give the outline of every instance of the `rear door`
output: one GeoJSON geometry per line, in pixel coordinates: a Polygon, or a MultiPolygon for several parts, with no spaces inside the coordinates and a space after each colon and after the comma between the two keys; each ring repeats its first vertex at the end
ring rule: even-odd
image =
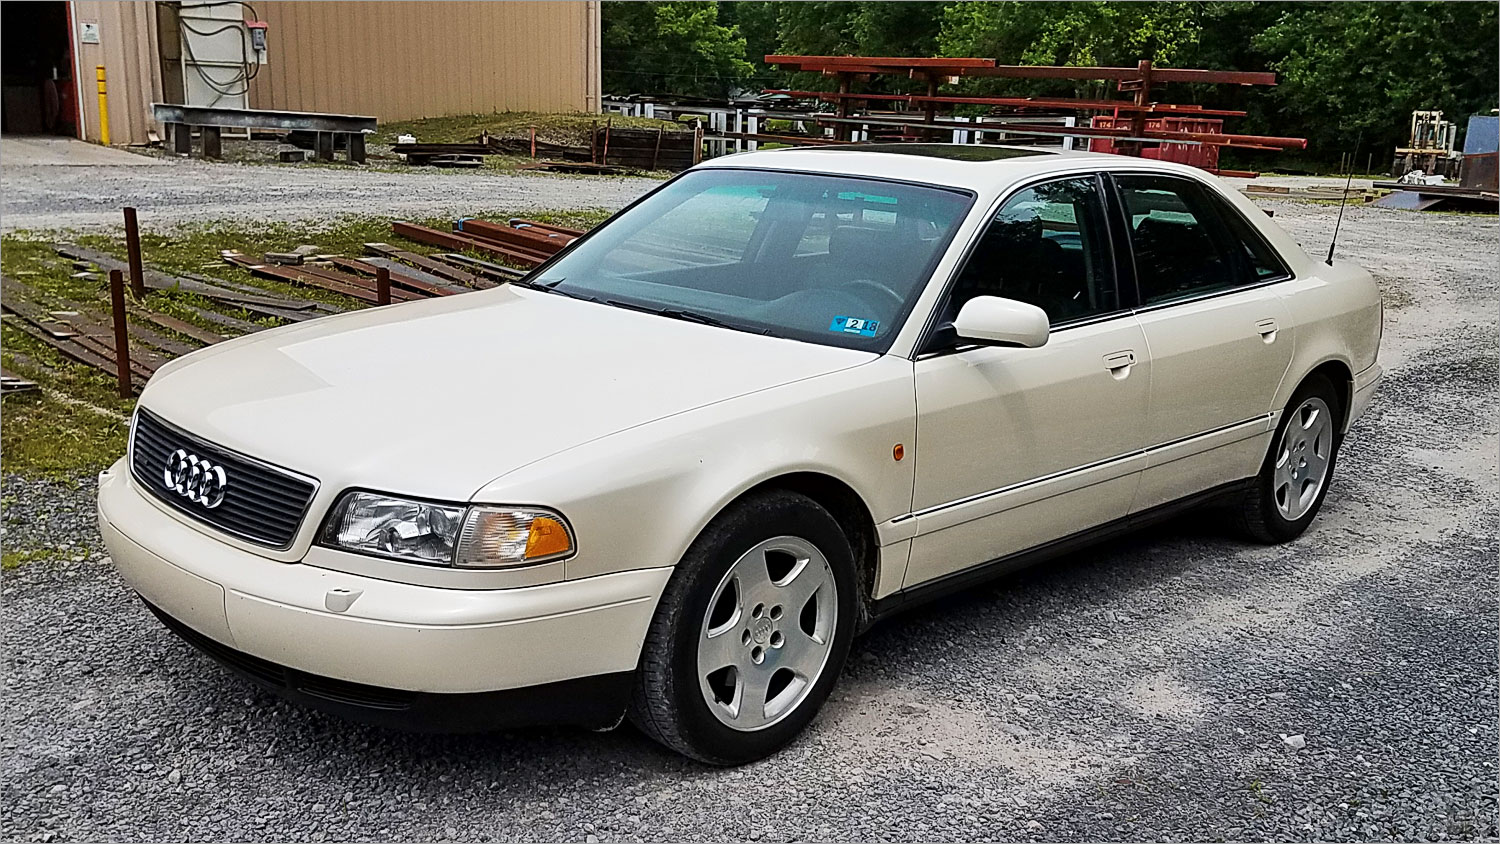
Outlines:
{"type": "Polygon", "coordinates": [[[1130,244],[1139,305],[1136,311],[1152,361],[1150,409],[1146,426],[1147,462],[1132,512],[1146,509],[1254,474],[1264,457],[1274,394],[1289,366],[1293,352],[1290,316],[1275,283],[1291,276],[1262,242],[1249,242],[1235,232],[1209,189],[1188,178],[1156,174],[1115,174],[1113,180],[1126,241],[1130,244]]]}

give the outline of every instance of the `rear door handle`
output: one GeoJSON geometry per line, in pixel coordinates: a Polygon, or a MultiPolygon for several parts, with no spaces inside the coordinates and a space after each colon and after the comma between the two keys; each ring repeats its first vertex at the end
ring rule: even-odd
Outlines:
{"type": "Polygon", "coordinates": [[[1118,380],[1128,377],[1130,369],[1136,361],[1134,350],[1124,350],[1118,352],[1107,354],[1103,356],[1104,365],[1111,375],[1118,380]]]}
{"type": "Polygon", "coordinates": [[[1262,319],[1256,323],[1256,329],[1262,338],[1267,343],[1274,342],[1278,329],[1278,323],[1274,318],[1262,319]]]}

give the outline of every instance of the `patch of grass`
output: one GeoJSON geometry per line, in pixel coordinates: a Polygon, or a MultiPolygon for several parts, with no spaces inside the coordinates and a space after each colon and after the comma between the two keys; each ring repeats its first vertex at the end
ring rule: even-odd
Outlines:
{"type": "Polygon", "coordinates": [[[3,471],[34,477],[68,480],[106,468],[125,453],[128,434],[127,417],[101,413],[86,402],[67,399],[61,392],[49,390],[7,396],[3,399],[4,425],[0,429],[0,449],[3,453],[3,471]]]}
{"type": "Polygon", "coordinates": [[[401,134],[411,134],[422,143],[456,143],[473,141],[485,132],[494,137],[529,138],[533,126],[537,131],[537,138],[551,143],[588,146],[590,132],[596,125],[601,127],[611,120],[614,127],[655,129],[660,127],[668,131],[691,131],[686,127],[674,121],[659,119],[577,113],[500,112],[494,113],[427,118],[383,124],[371,138],[374,143],[393,144],[401,134]]]}
{"type": "Polygon", "coordinates": [[[15,550],[7,550],[0,557],[0,568],[7,570],[12,570],[30,562],[58,560],[67,557],[75,551],[55,548],[37,548],[39,549],[15,550]]]}

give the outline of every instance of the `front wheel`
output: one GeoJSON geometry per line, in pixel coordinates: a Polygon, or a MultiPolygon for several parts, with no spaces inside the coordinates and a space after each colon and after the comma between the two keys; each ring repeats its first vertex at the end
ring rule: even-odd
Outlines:
{"type": "Polygon", "coordinates": [[[1246,534],[1259,541],[1269,543],[1285,542],[1300,536],[1309,526],[1323,503],[1335,467],[1340,440],[1339,401],[1333,387],[1325,378],[1315,378],[1302,386],[1289,402],[1262,468],[1245,494],[1240,506],[1240,522],[1246,534]]]}
{"type": "Polygon", "coordinates": [[[823,703],[841,670],[853,631],[856,579],[851,547],[836,521],[823,507],[796,492],[772,491],[741,501],[717,518],[692,545],[669,583],[646,638],[629,717],[643,732],[674,750],[709,764],[732,765],[757,760],[779,749],[805,727],[823,703]]]}

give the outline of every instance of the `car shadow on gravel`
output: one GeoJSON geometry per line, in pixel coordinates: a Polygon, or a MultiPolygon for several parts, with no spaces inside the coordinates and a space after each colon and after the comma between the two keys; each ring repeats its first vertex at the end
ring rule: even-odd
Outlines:
{"type": "Polygon", "coordinates": [[[1117,603],[1132,591],[1148,589],[1254,545],[1237,537],[1228,513],[1218,508],[1208,508],[1179,516],[1111,540],[1054,558],[913,608],[879,624],[855,642],[850,664],[858,662],[861,653],[898,647],[917,660],[926,643],[933,656],[942,656],[947,649],[940,640],[930,639],[939,627],[982,627],[987,635],[1003,639],[1019,635],[1026,626],[1064,605],[1070,613],[1086,615],[1108,603],[1117,603]]]}

